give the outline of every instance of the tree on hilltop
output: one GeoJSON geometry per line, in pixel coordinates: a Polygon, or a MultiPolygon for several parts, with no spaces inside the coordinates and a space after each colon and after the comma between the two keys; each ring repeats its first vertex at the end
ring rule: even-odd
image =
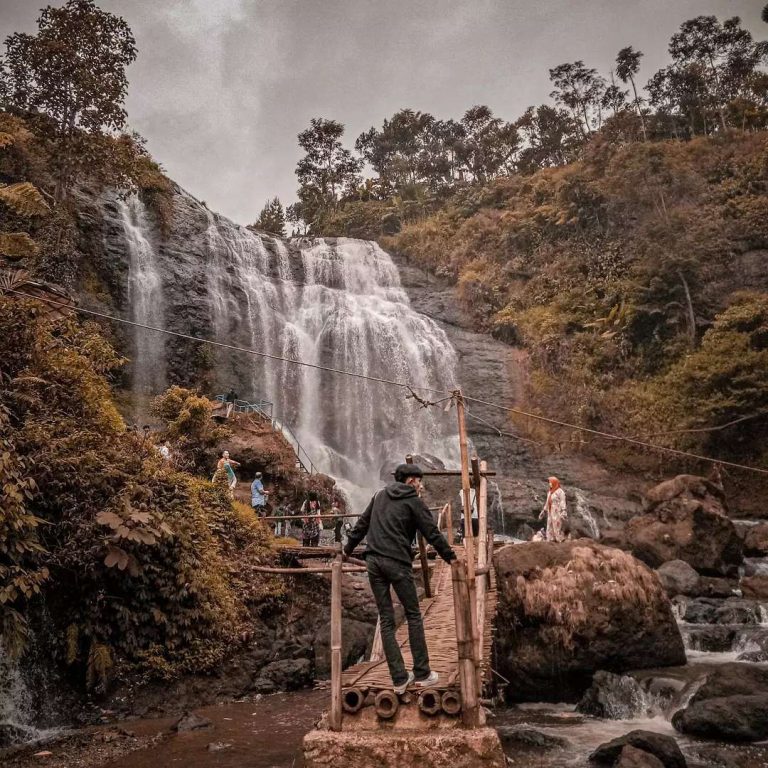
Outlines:
{"type": "Polygon", "coordinates": [[[280,237],[285,237],[285,232],[286,214],[283,205],[277,196],[275,198],[268,200],[262,209],[259,217],[254,224],[250,225],[250,228],[280,237]]]}
{"type": "Polygon", "coordinates": [[[461,169],[465,171],[472,180],[484,183],[501,174],[511,172],[513,168],[513,159],[519,147],[520,141],[516,125],[495,116],[488,106],[478,105],[467,110],[461,120],[460,124],[463,130],[463,136],[457,143],[457,158],[461,169]]]}
{"type": "Polygon", "coordinates": [[[62,200],[78,173],[93,164],[93,144],[82,140],[84,134],[93,136],[122,130],[126,120],[124,105],[127,88],[126,67],[136,59],[135,41],[129,26],[122,18],[98,8],[92,0],[70,0],[61,8],[47,6],[38,18],[38,34],[14,33],[5,40],[6,54],[0,69],[0,93],[4,104],[23,111],[44,113],[52,119],[57,146],[55,198],[62,200]]]}
{"type": "Polygon", "coordinates": [[[344,132],[344,125],[336,121],[319,118],[311,118],[310,127],[298,135],[298,141],[305,154],[297,163],[296,172],[300,185],[298,193],[302,218],[311,226],[324,211],[335,208],[345,189],[355,189],[359,182],[359,172],[362,164],[340,143],[344,132]]]}
{"type": "Polygon", "coordinates": [[[640,58],[644,55],[641,51],[637,51],[631,46],[627,46],[619,51],[616,58],[616,74],[623,83],[630,83],[633,91],[635,107],[641,122],[643,138],[647,142],[647,133],[640,98],[638,94],[634,77],[638,73],[640,58]]]}
{"type": "Polygon", "coordinates": [[[599,128],[602,122],[601,104],[606,85],[604,78],[593,68],[587,68],[582,60],[571,63],[565,63],[549,70],[549,77],[555,87],[550,96],[570,110],[573,117],[578,123],[585,138],[591,134],[595,128],[599,128]]]}

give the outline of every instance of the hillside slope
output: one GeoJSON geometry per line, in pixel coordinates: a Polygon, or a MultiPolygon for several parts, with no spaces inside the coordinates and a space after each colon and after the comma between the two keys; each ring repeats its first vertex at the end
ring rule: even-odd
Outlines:
{"type": "MultiPolygon", "coordinates": [[[[529,406],[558,419],[597,429],[653,437],[654,441],[675,447],[705,451],[724,459],[763,461],[768,397],[768,137],[764,132],[685,142],[633,143],[617,149],[596,141],[582,162],[508,178],[458,194],[444,210],[383,240],[385,245],[413,263],[449,277],[457,283],[457,296],[478,327],[529,351],[532,370],[527,391],[529,406]],[[737,426],[714,431],[680,432],[721,426],[741,418],[737,426]]],[[[590,448],[614,460],[627,460],[637,467],[649,464],[611,443],[595,442],[590,448]]],[[[561,429],[534,430],[539,437],[555,442],[570,439],[561,429]]]]}

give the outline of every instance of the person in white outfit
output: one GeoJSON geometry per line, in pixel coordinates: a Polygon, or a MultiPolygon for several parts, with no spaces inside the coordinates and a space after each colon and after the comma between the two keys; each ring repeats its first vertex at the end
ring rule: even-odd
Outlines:
{"type": "Polygon", "coordinates": [[[548,477],[549,489],[545,504],[540,514],[539,519],[547,518],[546,537],[547,541],[563,542],[566,538],[565,526],[567,519],[567,506],[565,493],[556,477],[548,477]]]}

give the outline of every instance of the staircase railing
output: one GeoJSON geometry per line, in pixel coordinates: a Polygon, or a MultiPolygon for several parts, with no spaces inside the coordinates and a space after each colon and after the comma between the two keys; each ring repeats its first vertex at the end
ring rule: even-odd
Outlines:
{"type": "Polygon", "coordinates": [[[311,475],[319,472],[304,448],[291,428],[277,419],[272,419],[273,428],[277,430],[281,431],[293,448],[296,455],[297,461],[306,472],[311,475]]]}

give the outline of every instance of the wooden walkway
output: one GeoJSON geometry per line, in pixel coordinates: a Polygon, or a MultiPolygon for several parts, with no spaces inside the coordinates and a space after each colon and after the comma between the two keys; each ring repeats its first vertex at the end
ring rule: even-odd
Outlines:
{"type": "MultiPolygon", "coordinates": [[[[433,688],[443,690],[459,688],[458,654],[451,569],[443,560],[438,559],[430,570],[433,597],[423,599],[421,604],[431,668],[439,674],[439,681],[433,688]]],[[[383,657],[379,660],[363,662],[345,670],[342,675],[342,688],[348,688],[354,686],[368,691],[391,690],[393,686],[386,661],[383,657]]],[[[482,645],[481,667],[485,678],[489,674],[492,640],[492,624],[496,602],[495,579],[491,568],[490,579],[490,588],[485,591],[485,615],[481,641],[482,645]]],[[[408,628],[405,622],[398,628],[396,636],[402,650],[407,670],[412,668],[412,658],[408,642],[408,628]]],[[[454,549],[459,557],[464,558],[463,547],[455,545],[454,549]]]]}

